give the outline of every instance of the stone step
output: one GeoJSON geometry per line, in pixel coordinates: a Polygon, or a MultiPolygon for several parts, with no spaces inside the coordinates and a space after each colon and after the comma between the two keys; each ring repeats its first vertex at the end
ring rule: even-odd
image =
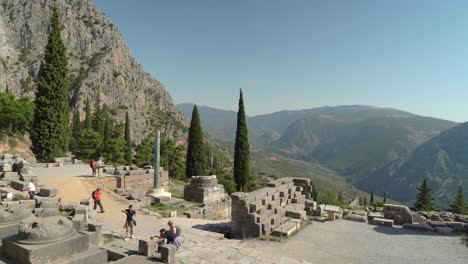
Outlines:
{"type": "Polygon", "coordinates": [[[372,224],[380,226],[393,227],[394,223],[394,220],[390,219],[380,218],[373,218],[372,223],[372,224]]]}
{"type": "Polygon", "coordinates": [[[51,262],[48,262],[48,264],[66,264],[64,263],[71,264],[96,264],[107,263],[108,258],[107,251],[98,247],[93,246],[89,246],[91,247],[87,250],[83,252],[73,255],[70,257],[65,258],[56,260],[51,262]]]}
{"type": "Polygon", "coordinates": [[[278,227],[273,231],[271,235],[274,236],[280,237],[281,236],[287,237],[289,236],[300,227],[300,224],[296,222],[291,221],[287,221],[278,227]]]}

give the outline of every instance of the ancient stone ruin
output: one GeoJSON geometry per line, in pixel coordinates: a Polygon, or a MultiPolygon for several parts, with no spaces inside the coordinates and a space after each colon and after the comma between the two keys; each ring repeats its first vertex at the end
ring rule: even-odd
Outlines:
{"type": "Polygon", "coordinates": [[[235,238],[239,238],[258,237],[262,235],[289,236],[301,226],[306,218],[305,204],[307,199],[310,205],[310,192],[311,188],[309,179],[295,178],[283,178],[267,183],[267,187],[248,193],[238,192],[232,194],[232,207],[231,236],[235,238]]]}
{"type": "Polygon", "coordinates": [[[184,186],[184,200],[197,202],[204,205],[201,207],[194,208],[185,213],[188,217],[193,218],[218,219],[226,219],[230,217],[231,207],[231,200],[225,191],[223,185],[219,184],[215,175],[209,176],[192,176],[190,184],[184,186]]]}

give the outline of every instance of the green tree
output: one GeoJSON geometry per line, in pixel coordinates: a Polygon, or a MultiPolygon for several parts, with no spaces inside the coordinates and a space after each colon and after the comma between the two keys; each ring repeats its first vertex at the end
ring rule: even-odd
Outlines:
{"type": "Polygon", "coordinates": [[[66,50],[60,34],[60,29],[59,14],[57,8],[54,8],[51,20],[51,29],[45,50],[44,59],[39,72],[38,79],[38,83],[35,98],[34,125],[31,131],[32,149],[38,160],[43,161],[50,161],[55,157],[62,156],[68,151],[69,137],[68,127],[69,115],[68,94],[69,86],[66,50]]]}
{"type": "Polygon", "coordinates": [[[84,128],[87,129],[92,129],[92,117],[90,105],[89,99],[87,97],[85,104],[85,117],[84,128]]]}
{"type": "Polygon", "coordinates": [[[152,133],[143,139],[141,143],[137,146],[136,151],[135,159],[134,161],[137,166],[142,167],[146,165],[153,165],[155,157],[154,156],[154,134],[152,133]]]}
{"type": "Polygon", "coordinates": [[[130,128],[130,124],[128,112],[126,112],[125,121],[125,134],[124,136],[126,148],[125,149],[125,160],[127,164],[131,165],[132,163],[132,154],[131,141],[130,128]]]}
{"type": "Polygon", "coordinates": [[[318,201],[318,192],[316,188],[315,184],[312,183],[312,187],[311,196],[314,201],[318,201]]]}
{"type": "Polygon", "coordinates": [[[100,93],[99,91],[97,92],[96,101],[94,107],[94,109],[92,121],[92,128],[103,136],[105,123],[105,118],[106,112],[105,107],[101,107],[101,102],[100,93]]]}
{"type": "Polygon", "coordinates": [[[339,205],[343,205],[344,201],[343,199],[342,192],[339,192],[338,195],[338,199],[337,197],[339,205]]]}
{"type": "Polygon", "coordinates": [[[110,134],[110,135],[102,148],[101,154],[104,158],[107,163],[115,165],[122,165],[126,163],[125,157],[125,153],[126,145],[123,133],[123,129],[121,125],[113,126],[114,130],[110,134]]]}
{"type": "Polygon", "coordinates": [[[454,200],[452,204],[450,206],[450,211],[457,214],[464,214],[466,210],[465,204],[465,200],[463,190],[461,184],[458,189],[458,191],[454,198],[454,200]]]}
{"type": "Polygon", "coordinates": [[[371,192],[370,197],[370,204],[373,205],[374,203],[374,196],[373,192],[371,192]]]}
{"type": "Polygon", "coordinates": [[[324,191],[326,192],[321,192],[319,199],[320,203],[331,205],[340,205],[340,204],[337,198],[337,194],[335,192],[331,191],[324,191]]]}
{"type": "Polygon", "coordinates": [[[182,145],[177,145],[175,141],[162,133],[161,137],[160,148],[160,163],[162,167],[169,171],[169,177],[182,179],[185,175],[184,160],[184,149],[182,145]]]}
{"type": "Polygon", "coordinates": [[[367,200],[367,196],[365,194],[364,199],[364,206],[367,206],[368,204],[367,200]]]}
{"type": "Polygon", "coordinates": [[[0,132],[10,134],[19,133],[23,134],[31,128],[31,126],[34,114],[34,103],[27,98],[15,99],[14,94],[0,92],[0,132]]]}
{"type": "Polygon", "coordinates": [[[186,167],[185,174],[187,178],[191,178],[192,176],[203,175],[206,173],[206,167],[207,169],[206,160],[206,154],[205,145],[203,139],[203,134],[200,122],[200,118],[196,104],[193,109],[191,123],[189,130],[188,139],[188,144],[186,158],[186,167]]]}
{"type": "Polygon", "coordinates": [[[433,200],[431,193],[431,190],[428,185],[427,179],[424,179],[421,184],[420,187],[417,188],[418,192],[414,206],[415,210],[420,211],[434,211],[433,200]]]}
{"type": "Polygon", "coordinates": [[[102,139],[101,135],[90,128],[87,128],[82,130],[78,139],[77,146],[75,153],[78,158],[84,160],[94,159],[98,155],[98,151],[101,147],[102,139]]]}
{"type": "Polygon", "coordinates": [[[386,203],[386,192],[384,192],[383,197],[383,203],[386,203]]]}
{"type": "Polygon", "coordinates": [[[71,138],[70,147],[73,152],[75,152],[76,151],[79,144],[78,142],[79,142],[80,135],[82,131],[82,125],[80,119],[80,114],[78,109],[77,107],[73,113],[71,131],[71,138]]]}
{"type": "Polygon", "coordinates": [[[248,131],[245,118],[245,113],[243,97],[242,90],[240,90],[239,106],[237,118],[237,127],[235,143],[234,154],[234,168],[233,173],[237,191],[250,191],[249,185],[252,185],[253,180],[250,176],[250,167],[249,163],[250,161],[249,154],[248,131]]]}

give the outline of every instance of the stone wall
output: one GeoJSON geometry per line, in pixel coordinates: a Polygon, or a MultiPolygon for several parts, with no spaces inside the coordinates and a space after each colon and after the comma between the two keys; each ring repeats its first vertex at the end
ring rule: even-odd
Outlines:
{"type": "Polygon", "coordinates": [[[287,228],[297,228],[296,222],[291,222],[291,218],[300,220],[305,219],[305,203],[306,199],[310,199],[310,180],[298,178],[283,178],[267,183],[267,187],[248,193],[238,192],[231,195],[232,199],[231,228],[231,236],[235,238],[240,238],[257,237],[263,235],[272,235],[275,231],[278,233],[284,233],[287,228]]]}
{"type": "MultiPolygon", "coordinates": [[[[137,189],[143,190],[147,190],[153,188],[154,178],[153,174],[144,173],[137,175],[115,176],[108,176],[97,179],[101,184],[108,188],[113,190],[117,188],[139,190],[137,189]]],[[[161,170],[160,178],[161,180],[161,185],[165,191],[169,191],[169,180],[168,171],[161,170]]]]}

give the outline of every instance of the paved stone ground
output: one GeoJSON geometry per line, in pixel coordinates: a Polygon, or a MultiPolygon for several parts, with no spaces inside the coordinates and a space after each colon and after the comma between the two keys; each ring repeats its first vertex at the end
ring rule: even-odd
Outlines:
{"type": "MultiPolygon", "coordinates": [[[[455,264],[468,263],[468,248],[462,245],[459,236],[445,236],[398,229],[391,229],[343,220],[341,221],[324,223],[314,222],[297,235],[283,242],[270,242],[255,240],[242,241],[224,239],[220,234],[202,230],[210,225],[226,224],[226,222],[191,219],[177,217],[172,219],[177,225],[181,226],[185,241],[182,247],[176,254],[178,263],[277,263],[282,264],[295,263],[312,263],[317,264],[340,263],[349,263],[358,264],[363,263],[390,264],[446,263],[455,264]]],[[[65,201],[78,201],[83,198],[88,198],[95,187],[91,182],[80,176],[90,173],[88,165],[74,165],[61,168],[35,169],[35,174],[39,176],[40,183],[59,188],[59,195],[65,201]]],[[[125,215],[119,211],[128,207],[128,201],[119,199],[114,195],[105,192],[102,199],[107,213],[97,215],[97,220],[103,223],[103,229],[117,235],[124,235],[123,227],[125,215]]],[[[160,219],[139,210],[136,218],[137,222],[135,236],[142,238],[148,238],[152,235],[156,235],[158,230],[163,227],[167,227],[166,223],[170,219],[160,219]]],[[[130,249],[136,249],[136,240],[124,241],[120,239],[111,243],[115,246],[130,249]]]]}

